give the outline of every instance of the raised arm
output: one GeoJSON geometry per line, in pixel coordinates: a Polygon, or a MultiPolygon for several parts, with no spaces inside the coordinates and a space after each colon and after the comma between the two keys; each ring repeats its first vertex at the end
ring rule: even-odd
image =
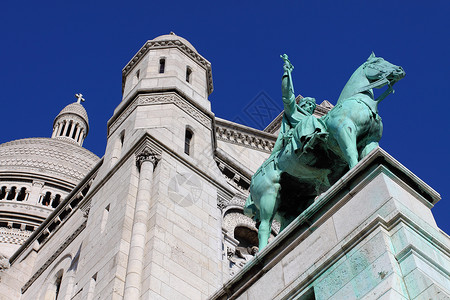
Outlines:
{"type": "Polygon", "coordinates": [[[282,79],[282,97],[284,106],[285,114],[290,115],[296,110],[295,103],[295,98],[294,89],[292,81],[292,76],[291,74],[294,67],[290,62],[287,55],[284,54],[280,56],[283,59],[284,63],[283,67],[284,71],[282,79]]]}

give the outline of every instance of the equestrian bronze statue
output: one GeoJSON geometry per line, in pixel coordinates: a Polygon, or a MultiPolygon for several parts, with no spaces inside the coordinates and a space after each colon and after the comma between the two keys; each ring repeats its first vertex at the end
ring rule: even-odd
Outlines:
{"type": "Polygon", "coordinates": [[[318,195],[325,191],[370,152],[377,147],[382,135],[382,122],[378,112],[378,103],[393,92],[393,85],[405,76],[403,69],[388,62],[372,53],[368,59],[353,74],[343,89],[336,105],[323,117],[319,119],[312,115],[316,106],[314,98],[306,97],[296,103],[292,79],[293,66],[286,55],[282,56],[284,73],[282,79],[282,96],[284,107],[284,112],[279,134],[272,153],[252,177],[249,194],[244,211],[249,216],[260,222],[258,233],[260,251],[267,245],[273,219],[279,220],[281,224],[280,232],[294,219],[313,202],[318,195]],[[387,90],[375,99],[373,89],[387,86],[387,90]]]}

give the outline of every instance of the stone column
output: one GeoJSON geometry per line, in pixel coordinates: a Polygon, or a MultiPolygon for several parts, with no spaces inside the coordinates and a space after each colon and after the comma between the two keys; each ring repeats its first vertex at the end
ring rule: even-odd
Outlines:
{"type": "Polygon", "coordinates": [[[128,300],[140,299],[143,273],[143,268],[145,249],[147,230],[148,232],[147,224],[150,207],[150,200],[154,166],[155,166],[158,160],[158,156],[149,149],[146,149],[137,156],[137,164],[140,169],[138,189],[131,238],[125,282],[124,297],[123,299],[128,300]]]}
{"type": "Polygon", "coordinates": [[[54,129],[51,137],[54,138],[56,136],[59,129],[60,124],[59,123],[57,124],[56,125],[54,129]]]}
{"type": "Polygon", "coordinates": [[[84,128],[83,128],[80,133],[79,139],[78,142],[81,147],[83,143],[84,133],[84,128]]]}
{"type": "Polygon", "coordinates": [[[77,132],[75,136],[75,140],[78,144],[79,142],[79,138],[81,131],[82,127],[81,129],[81,125],[79,126],[77,126],[77,132]]]}
{"type": "Polygon", "coordinates": [[[58,131],[57,136],[61,136],[62,134],[65,123],[65,121],[63,121],[59,123],[60,125],[58,131]]]}

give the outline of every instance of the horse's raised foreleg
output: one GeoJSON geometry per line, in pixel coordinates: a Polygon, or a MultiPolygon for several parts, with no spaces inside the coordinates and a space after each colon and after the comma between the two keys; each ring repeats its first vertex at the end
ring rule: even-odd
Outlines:
{"type": "Polygon", "coordinates": [[[260,223],[258,231],[259,247],[259,252],[267,245],[270,235],[272,222],[279,204],[279,195],[280,183],[273,183],[266,191],[262,196],[260,200],[260,223]]]}

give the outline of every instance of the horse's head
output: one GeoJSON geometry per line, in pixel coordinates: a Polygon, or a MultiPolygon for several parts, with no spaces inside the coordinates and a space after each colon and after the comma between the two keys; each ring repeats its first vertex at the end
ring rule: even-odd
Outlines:
{"type": "Polygon", "coordinates": [[[376,88],[380,88],[388,83],[390,87],[405,76],[405,73],[402,67],[394,65],[380,57],[376,57],[373,51],[368,59],[363,65],[364,72],[367,79],[372,83],[379,82],[379,85],[373,86],[376,88]]]}

